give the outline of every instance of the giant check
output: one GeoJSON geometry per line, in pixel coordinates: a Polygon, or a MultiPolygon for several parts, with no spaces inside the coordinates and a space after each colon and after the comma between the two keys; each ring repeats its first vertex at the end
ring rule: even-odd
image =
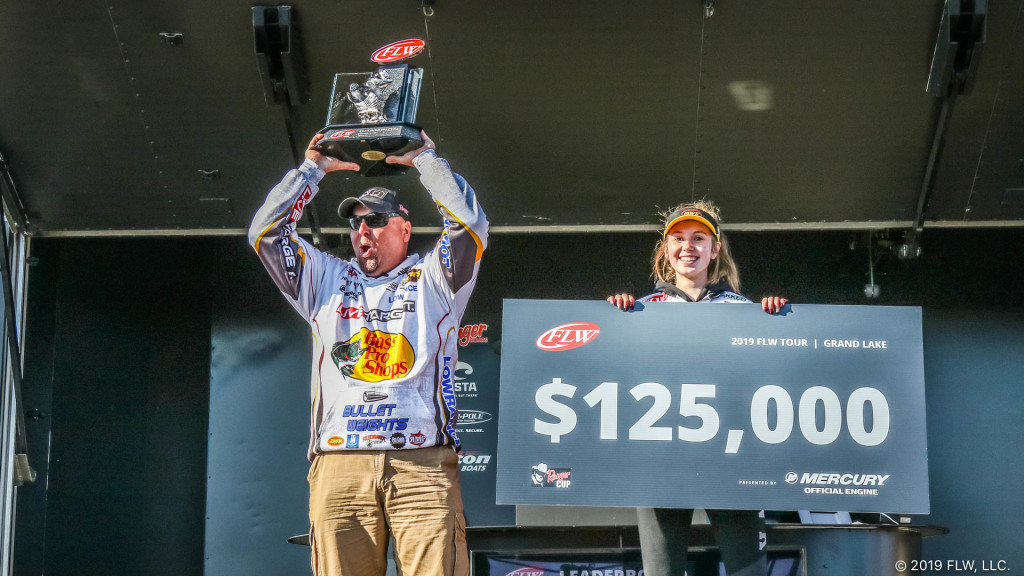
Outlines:
{"type": "Polygon", "coordinates": [[[693,507],[720,509],[827,510],[921,514],[929,512],[921,311],[915,307],[793,305],[784,315],[768,316],[755,304],[692,305],[673,303],[648,303],[626,313],[603,301],[504,300],[499,417],[497,503],[617,506],[693,507]]]}

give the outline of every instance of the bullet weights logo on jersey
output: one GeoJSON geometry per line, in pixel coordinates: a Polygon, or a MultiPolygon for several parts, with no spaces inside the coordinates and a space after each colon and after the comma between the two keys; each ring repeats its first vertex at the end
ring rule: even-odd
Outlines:
{"type": "Polygon", "coordinates": [[[571,484],[571,468],[550,468],[543,462],[532,467],[531,476],[531,485],[535,487],[569,488],[571,484]]]}
{"type": "Polygon", "coordinates": [[[536,343],[537,347],[546,351],[562,351],[580,347],[594,340],[600,334],[600,327],[590,322],[573,322],[554,327],[541,334],[536,343]]]}
{"type": "Polygon", "coordinates": [[[409,341],[404,335],[377,331],[371,331],[364,327],[348,340],[336,342],[332,348],[331,356],[341,373],[347,377],[369,382],[373,382],[401,378],[408,374],[415,362],[415,354],[409,341]]]}

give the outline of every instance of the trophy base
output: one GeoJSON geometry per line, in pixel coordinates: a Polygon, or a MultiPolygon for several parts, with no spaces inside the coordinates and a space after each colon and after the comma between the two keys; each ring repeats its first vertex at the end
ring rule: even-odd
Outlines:
{"type": "Polygon", "coordinates": [[[399,164],[387,164],[384,159],[389,155],[400,155],[420,147],[423,143],[420,137],[420,128],[406,123],[381,123],[383,124],[327,126],[319,132],[326,135],[315,147],[321,154],[360,165],[359,174],[367,176],[378,176],[405,172],[409,167],[399,164]]]}

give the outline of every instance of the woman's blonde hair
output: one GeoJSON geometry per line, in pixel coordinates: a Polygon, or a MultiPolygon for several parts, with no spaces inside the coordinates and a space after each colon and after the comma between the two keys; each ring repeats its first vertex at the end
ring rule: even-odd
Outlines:
{"type": "MultiPolygon", "coordinates": [[[[740,280],[737,266],[731,255],[725,234],[721,233],[720,238],[721,246],[717,257],[710,262],[708,269],[708,285],[726,279],[732,291],[739,293],[740,289],[740,280]]],[[[665,249],[668,236],[663,236],[656,246],[653,256],[653,275],[657,280],[674,284],[676,275],[668,261],[665,249]]],[[[688,208],[697,208],[711,214],[721,226],[722,220],[717,207],[711,202],[707,200],[699,200],[695,202],[680,204],[663,213],[663,225],[667,226],[669,215],[688,208]]]]}

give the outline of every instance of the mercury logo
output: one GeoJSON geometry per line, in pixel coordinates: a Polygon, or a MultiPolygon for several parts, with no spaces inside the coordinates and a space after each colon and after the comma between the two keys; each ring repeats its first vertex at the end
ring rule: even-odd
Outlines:
{"type": "Polygon", "coordinates": [[[594,340],[600,334],[600,328],[595,324],[588,322],[575,322],[557,326],[546,331],[536,341],[537,348],[547,351],[562,351],[580,347],[594,340]]]}
{"type": "MultiPolygon", "coordinates": [[[[799,484],[826,485],[883,486],[887,480],[891,475],[865,474],[852,474],[828,473],[820,472],[818,473],[803,473],[799,480],[799,484]]],[[[795,471],[786,474],[786,483],[795,484],[797,480],[795,471]]]]}

